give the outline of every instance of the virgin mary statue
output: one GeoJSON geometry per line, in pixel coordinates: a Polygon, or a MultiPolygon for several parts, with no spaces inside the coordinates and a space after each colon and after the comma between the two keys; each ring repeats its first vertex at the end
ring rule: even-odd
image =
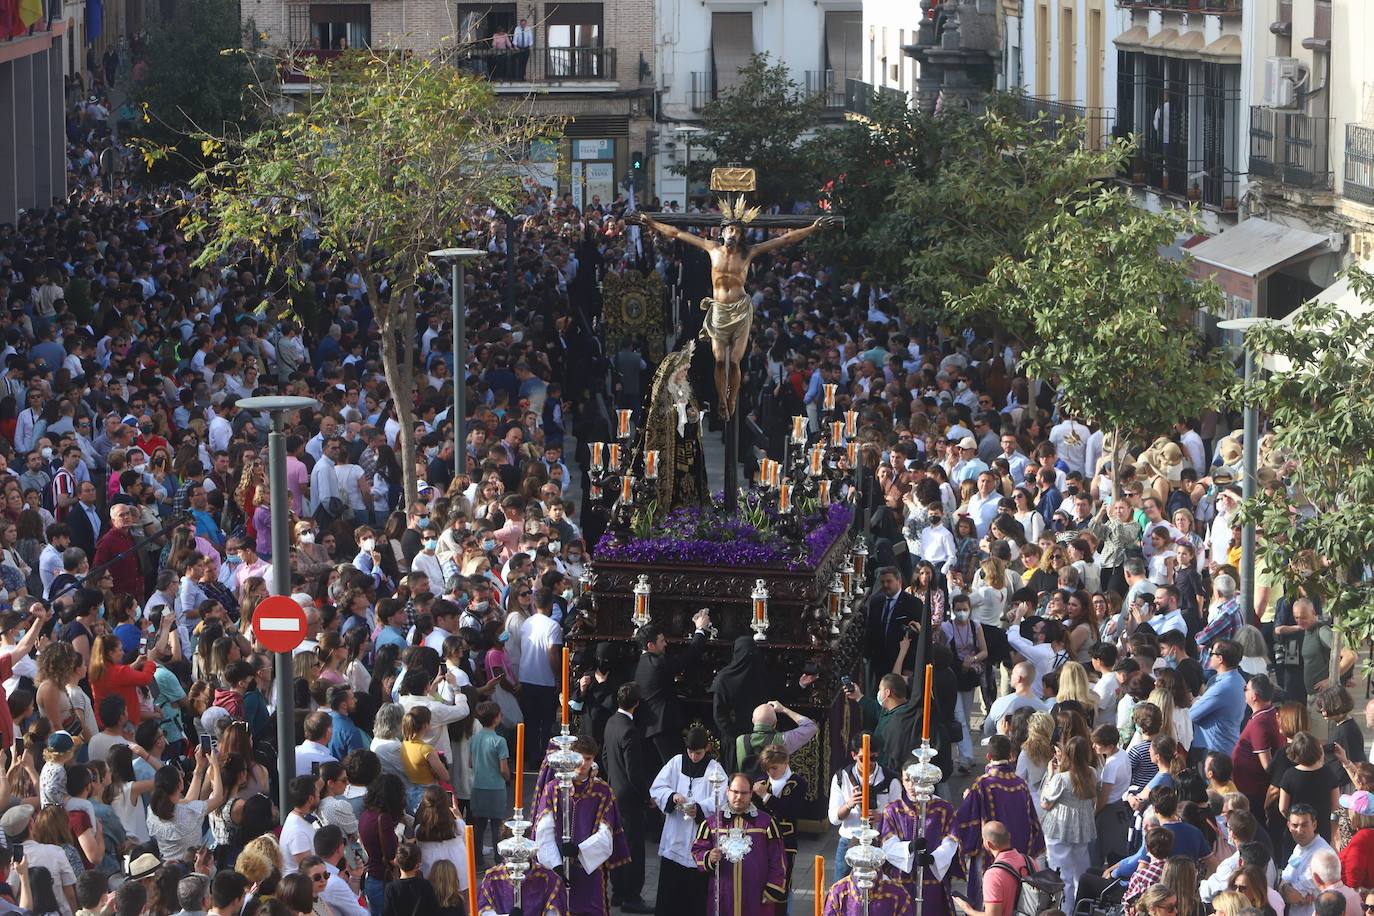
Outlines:
{"type": "Polygon", "coordinates": [[[708,504],[709,499],[701,432],[702,408],[688,381],[688,373],[695,346],[694,339],[684,347],[665,356],[656,371],[651,388],[643,449],[659,451],[659,475],[657,481],[657,504],[660,517],[679,507],[708,504]]]}

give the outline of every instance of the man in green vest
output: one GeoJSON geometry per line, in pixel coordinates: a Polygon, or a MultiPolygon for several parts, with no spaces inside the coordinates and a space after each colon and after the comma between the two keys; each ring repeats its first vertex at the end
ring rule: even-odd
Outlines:
{"type": "Polygon", "coordinates": [[[912,735],[914,723],[921,713],[914,702],[909,702],[909,691],[906,681],[901,675],[890,673],[880,678],[876,698],[864,696],[855,685],[851,685],[847,694],[849,699],[858,703],[864,718],[864,728],[872,730],[873,755],[887,772],[899,772],[909,757],[911,747],[907,746],[907,736],[912,735]]]}

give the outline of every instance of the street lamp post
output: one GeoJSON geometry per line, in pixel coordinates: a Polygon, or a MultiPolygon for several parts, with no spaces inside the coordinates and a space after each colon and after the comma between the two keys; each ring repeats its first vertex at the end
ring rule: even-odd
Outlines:
{"type": "MultiPolygon", "coordinates": [[[[237,403],[241,409],[266,411],[271,417],[272,427],[268,438],[272,557],[272,579],[270,587],[272,595],[290,595],[289,526],[290,528],[284,428],[285,415],[289,411],[320,408],[320,403],[312,398],[292,396],[264,396],[240,399],[237,403]]],[[[291,652],[278,652],[275,659],[277,734],[277,747],[280,811],[290,811],[289,786],[294,776],[294,676],[291,652]]]]}
{"type": "MultiPolygon", "coordinates": [[[[466,359],[464,283],[465,263],[469,260],[484,256],[484,251],[468,248],[447,248],[428,252],[429,259],[440,263],[447,262],[451,269],[451,309],[452,343],[454,356],[452,423],[454,431],[454,473],[457,477],[466,471],[466,447],[464,435],[466,359]]],[[[508,226],[506,241],[508,258],[513,258],[513,240],[508,226]]]]}
{"type": "MultiPolygon", "coordinates": [[[[1253,403],[1246,403],[1243,416],[1243,463],[1242,496],[1247,502],[1255,497],[1258,456],[1258,407],[1253,403]]],[[[1240,603],[1246,614],[1259,614],[1254,606],[1256,558],[1256,531],[1252,521],[1247,521],[1242,528],[1242,557],[1240,575],[1240,603]]],[[[1272,319],[1250,317],[1219,321],[1217,327],[1222,330],[1239,332],[1243,335],[1252,328],[1272,323],[1272,319]]],[[[1248,392],[1256,372],[1256,355],[1254,349],[1242,338],[1244,357],[1244,383],[1248,392]]]]}

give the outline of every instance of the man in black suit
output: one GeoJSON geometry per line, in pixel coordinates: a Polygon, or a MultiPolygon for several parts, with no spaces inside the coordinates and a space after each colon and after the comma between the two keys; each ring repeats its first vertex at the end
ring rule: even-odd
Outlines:
{"type": "Polygon", "coordinates": [[[78,501],[66,514],[65,523],[71,530],[71,546],[80,547],[88,558],[94,556],[95,547],[99,540],[109,529],[109,525],[106,514],[101,511],[97,503],[98,493],[95,484],[88,481],[79,484],[77,493],[78,501]]]}
{"type": "Polygon", "coordinates": [[[651,779],[644,757],[643,738],[635,721],[635,711],[640,706],[641,694],[636,683],[625,683],[616,692],[617,711],[606,724],[603,749],[608,782],[616,798],[622,826],[630,852],[630,863],[611,872],[612,906],[619,906],[624,913],[651,914],[655,908],[642,900],[645,871],[645,841],[646,807],[651,779]]]}
{"type": "Polygon", "coordinates": [[[912,623],[921,624],[923,610],[922,603],[914,596],[903,591],[900,572],[895,566],[884,566],[875,571],[877,587],[867,604],[867,648],[866,655],[869,665],[870,693],[876,693],[878,681],[887,673],[891,673],[896,660],[903,631],[912,623]]]}
{"type": "Polygon", "coordinates": [[[675,684],[678,675],[700,659],[705,650],[707,641],[706,631],[710,624],[710,611],[703,607],[693,618],[695,632],[686,650],[670,658],[666,655],[667,641],[661,626],[653,622],[643,625],[635,636],[644,651],[638,661],[634,679],[640,690],[643,706],[639,722],[645,737],[655,746],[659,756],[656,766],[660,766],[682,750],[682,724],[675,684]]]}

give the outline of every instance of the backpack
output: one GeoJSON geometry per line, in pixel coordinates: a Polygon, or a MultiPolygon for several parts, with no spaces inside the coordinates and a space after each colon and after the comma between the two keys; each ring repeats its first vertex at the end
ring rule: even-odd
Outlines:
{"type": "Polygon", "coordinates": [[[1047,911],[1061,909],[1066,885],[1057,871],[1049,869],[1036,871],[1032,858],[1023,856],[1028,871],[1024,875],[1004,861],[992,864],[993,869],[999,868],[1013,875],[1019,884],[1015,902],[1007,916],[1038,916],[1047,911]]]}

